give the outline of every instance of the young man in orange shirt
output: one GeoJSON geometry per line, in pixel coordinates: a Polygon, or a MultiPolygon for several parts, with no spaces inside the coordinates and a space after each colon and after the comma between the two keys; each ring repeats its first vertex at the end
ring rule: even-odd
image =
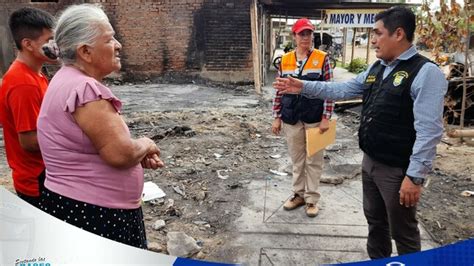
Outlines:
{"type": "Polygon", "coordinates": [[[42,46],[53,38],[54,18],[47,12],[34,8],[22,8],[10,14],[9,25],[18,53],[16,59],[4,76],[0,91],[0,121],[3,126],[4,138],[7,160],[12,172],[14,187],[19,197],[33,205],[38,206],[41,187],[44,181],[45,167],[41,155],[36,135],[36,125],[41,103],[49,82],[41,70],[43,64],[52,60],[43,54],[42,46]]]}

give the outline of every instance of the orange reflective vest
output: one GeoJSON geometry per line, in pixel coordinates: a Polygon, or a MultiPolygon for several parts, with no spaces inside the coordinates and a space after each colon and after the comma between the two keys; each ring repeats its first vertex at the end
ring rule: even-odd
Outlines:
{"type": "MultiPolygon", "coordinates": [[[[324,101],[320,99],[310,99],[300,95],[294,95],[286,94],[282,96],[281,103],[281,118],[283,122],[294,125],[299,121],[307,123],[316,123],[321,121],[323,113],[324,101]]],[[[280,68],[280,72],[282,77],[292,76],[302,80],[323,81],[323,66],[326,53],[315,49],[309,55],[302,68],[298,66],[296,58],[296,52],[292,51],[283,55],[280,68]]]]}

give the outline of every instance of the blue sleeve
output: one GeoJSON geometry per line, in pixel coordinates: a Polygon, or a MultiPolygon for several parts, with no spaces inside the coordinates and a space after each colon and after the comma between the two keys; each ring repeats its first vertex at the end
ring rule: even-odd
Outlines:
{"type": "Polygon", "coordinates": [[[446,94],[448,83],[444,75],[438,67],[431,63],[427,63],[422,67],[412,83],[411,92],[411,96],[414,102],[413,110],[414,118],[414,127],[416,131],[416,139],[414,145],[412,154],[410,158],[410,163],[406,174],[410,176],[424,178],[427,173],[431,171],[432,166],[436,153],[436,146],[441,140],[443,129],[443,117],[444,95],[446,94]]]}
{"type": "Polygon", "coordinates": [[[371,68],[369,68],[350,80],[345,82],[335,82],[313,81],[303,81],[303,88],[301,94],[302,95],[308,98],[314,98],[335,100],[356,98],[362,95],[365,88],[364,82],[371,68]]]}

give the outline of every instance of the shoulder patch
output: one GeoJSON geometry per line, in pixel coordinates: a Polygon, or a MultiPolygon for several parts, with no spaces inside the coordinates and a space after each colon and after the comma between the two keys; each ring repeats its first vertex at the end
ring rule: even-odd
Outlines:
{"type": "Polygon", "coordinates": [[[376,80],[376,76],[374,75],[368,75],[365,81],[366,84],[370,83],[374,83],[376,80]]]}

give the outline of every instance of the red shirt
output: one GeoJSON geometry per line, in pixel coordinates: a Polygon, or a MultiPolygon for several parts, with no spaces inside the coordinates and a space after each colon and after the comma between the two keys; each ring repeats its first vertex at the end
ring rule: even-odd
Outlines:
{"type": "Polygon", "coordinates": [[[39,74],[30,69],[27,65],[17,60],[15,60],[10,67],[4,76],[0,91],[0,122],[2,123],[7,160],[12,172],[15,190],[23,194],[30,196],[39,196],[38,177],[45,168],[40,152],[29,152],[25,150],[20,146],[18,134],[22,132],[36,131],[37,120],[41,104],[49,82],[43,74],[39,74]]]}

